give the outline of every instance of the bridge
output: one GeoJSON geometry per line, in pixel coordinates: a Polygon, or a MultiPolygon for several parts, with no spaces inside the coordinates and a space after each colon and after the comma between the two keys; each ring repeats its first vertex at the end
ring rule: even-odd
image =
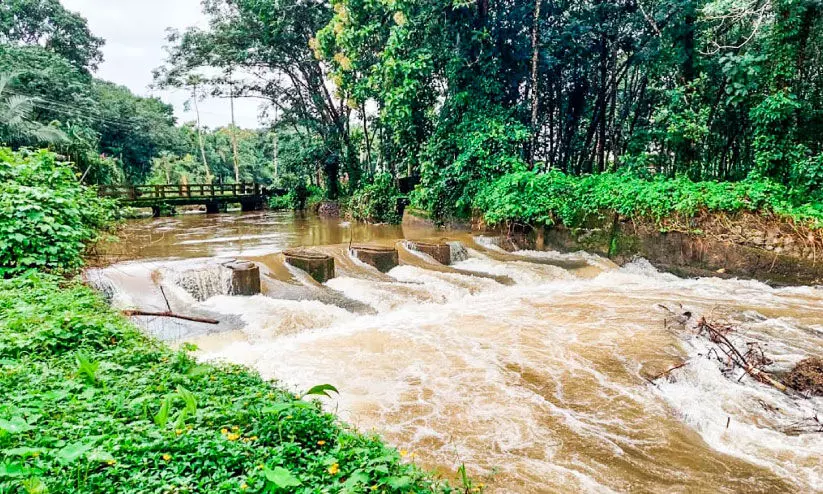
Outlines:
{"type": "Polygon", "coordinates": [[[159,216],[162,208],[169,206],[202,205],[206,206],[207,213],[212,214],[218,213],[229,204],[240,204],[242,211],[262,210],[271,195],[285,195],[288,191],[269,189],[257,183],[240,183],[238,184],[177,184],[126,186],[100,186],[98,192],[100,196],[118,199],[125,205],[133,207],[146,208],[151,208],[155,216],[159,216]]]}

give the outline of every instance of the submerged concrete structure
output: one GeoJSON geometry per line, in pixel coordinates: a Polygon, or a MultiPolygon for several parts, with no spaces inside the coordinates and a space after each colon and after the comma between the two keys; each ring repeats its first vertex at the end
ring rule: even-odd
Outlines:
{"type": "Polygon", "coordinates": [[[358,260],[375,268],[382,273],[386,273],[399,265],[399,255],[397,250],[393,247],[366,245],[355,245],[351,247],[352,253],[358,260]]]}
{"type": "Polygon", "coordinates": [[[410,248],[428,255],[433,258],[438,262],[444,265],[451,265],[451,246],[446,243],[432,243],[412,241],[408,243],[410,248]]]}
{"type": "Polygon", "coordinates": [[[335,277],[335,265],[334,258],[330,256],[316,251],[305,249],[291,249],[283,252],[286,263],[291,265],[308,273],[316,282],[323,283],[335,277]]]}
{"type": "Polygon", "coordinates": [[[231,271],[231,295],[244,296],[253,296],[261,293],[261,287],[260,268],[253,263],[246,261],[233,261],[223,265],[231,271]]]}

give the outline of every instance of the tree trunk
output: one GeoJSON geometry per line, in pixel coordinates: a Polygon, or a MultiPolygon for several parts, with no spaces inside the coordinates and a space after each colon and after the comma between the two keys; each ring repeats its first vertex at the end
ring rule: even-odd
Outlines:
{"type": "Polygon", "coordinates": [[[234,167],[235,183],[240,183],[238,151],[236,130],[237,130],[235,121],[234,100],[234,91],[232,83],[230,94],[231,120],[231,136],[233,152],[233,163],[234,167]]]}
{"type": "Polygon", "coordinates": [[[196,116],[196,120],[198,140],[203,164],[206,174],[206,183],[209,184],[212,182],[212,177],[206,156],[204,142],[201,129],[201,124],[198,101],[197,86],[194,86],[192,94],[196,116]]]}
{"type": "Polygon", "coordinates": [[[538,128],[539,100],[538,75],[539,69],[539,32],[541,5],[542,0],[535,0],[534,14],[532,30],[532,46],[531,89],[531,129],[532,133],[529,152],[529,164],[533,169],[535,162],[535,156],[537,151],[538,137],[539,133],[538,128]]]}

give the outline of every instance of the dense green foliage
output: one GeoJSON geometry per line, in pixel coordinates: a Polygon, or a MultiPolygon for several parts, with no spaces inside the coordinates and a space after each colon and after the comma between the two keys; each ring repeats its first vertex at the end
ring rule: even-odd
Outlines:
{"type": "MultiPolygon", "coordinates": [[[[101,301],[89,288],[73,283],[61,287],[56,279],[41,275],[30,275],[0,282],[0,392],[4,397],[0,406],[0,492],[100,493],[105,492],[261,492],[284,493],[349,492],[410,493],[453,492],[445,484],[427,479],[417,468],[403,463],[400,454],[374,438],[365,437],[342,425],[312,402],[298,398],[239,367],[199,365],[183,351],[176,353],[145,337],[101,301]]],[[[329,389],[319,388],[314,393],[327,393],[329,389]]]]}
{"type": "Polygon", "coordinates": [[[114,206],[108,201],[97,198],[96,192],[80,184],[68,164],[59,162],[54,154],[46,151],[31,152],[27,151],[13,152],[6,148],[0,148],[0,277],[17,274],[31,268],[62,271],[71,270],[80,266],[87,245],[97,239],[100,231],[106,228],[113,222],[114,206]]]}
{"type": "Polygon", "coordinates": [[[211,26],[172,36],[172,56],[161,74],[166,83],[184,87],[188,76],[206,67],[220,68],[219,75],[204,82],[216,89],[271,99],[281,117],[278,123],[304,133],[306,142],[320,142],[312,171],[323,170],[332,191],[338,179],[347,175],[350,193],[379,173],[421,176],[422,182],[415,204],[440,216],[468,216],[474,194],[486,184],[525,166],[540,172],[558,170],[575,175],[631,170],[650,171],[669,177],[685,176],[695,181],[746,179],[752,172],[791,188],[793,193],[810,193],[822,186],[823,132],[823,8],[817,0],[653,0],[649,2],[510,0],[365,2],[361,0],[334,0],[330,6],[322,2],[270,2],[217,0],[206,5],[211,26]],[[242,69],[254,74],[252,78],[237,75],[242,69]],[[317,83],[327,74],[328,85],[317,83]]]}
{"type": "Polygon", "coordinates": [[[349,212],[354,219],[375,223],[399,223],[401,219],[398,214],[398,201],[402,196],[397,188],[392,176],[385,172],[374,177],[373,183],[362,187],[353,194],[348,204],[349,212]]]}
{"type": "Polygon", "coordinates": [[[704,212],[733,213],[744,211],[778,215],[797,223],[815,228],[823,227],[823,205],[799,204],[786,187],[769,179],[751,177],[739,182],[696,182],[684,177],[669,179],[659,176],[652,178],[642,178],[626,173],[608,173],[578,177],[555,171],[544,173],[524,171],[506,175],[485,187],[474,201],[474,206],[483,212],[484,220],[491,225],[520,222],[534,226],[560,224],[572,227],[580,226],[588,219],[616,213],[624,217],[660,221],[669,218],[690,218],[704,212]]]}

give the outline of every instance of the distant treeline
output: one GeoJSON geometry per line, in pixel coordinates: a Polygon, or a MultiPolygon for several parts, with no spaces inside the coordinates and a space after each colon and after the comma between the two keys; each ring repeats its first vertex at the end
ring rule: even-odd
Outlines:
{"type": "MultiPolygon", "coordinates": [[[[209,25],[169,34],[169,60],[154,73],[157,86],[182,88],[194,95],[254,97],[267,102],[276,133],[247,141],[251,152],[242,170],[258,179],[274,173],[307,182],[322,174],[328,197],[351,194],[379,174],[421,177],[413,202],[440,215],[468,215],[478,191],[501,176],[525,170],[559,170],[572,175],[620,171],[669,176],[683,175],[693,180],[742,180],[753,174],[787,186],[794,197],[814,200],[823,182],[823,5],[819,0],[403,0],[370,3],[361,0],[305,1],[212,0],[203,4],[209,25]]],[[[32,70],[46,69],[45,61],[75,68],[30,75],[16,86],[40,96],[32,80],[72,76],[73,84],[43,84],[61,94],[45,94],[52,102],[79,99],[105,116],[93,129],[101,150],[120,159],[128,177],[141,180],[163,171],[152,162],[164,151],[193,162],[178,169],[205,170],[204,160],[214,176],[234,177],[232,145],[215,145],[212,157],[198,149],[197,131],[172,130],[171,110],[152,100],[128,100],[138,111],[106,113],[117,106],[100,100],[127,97],[111,85],[81,82],[99,61],[99,40],[79,27],[70,42],[50,33],[6,40],[6,58],[42,57],[32,70]],[[125,135],[106,128],[139,118],[140,147],[125,135]]],[[[13,0],[0,6],[0,17],[13,6],[47,1],[13,0]]],[[[53,109],[38,117],[66,120],[53,109]]]]}

